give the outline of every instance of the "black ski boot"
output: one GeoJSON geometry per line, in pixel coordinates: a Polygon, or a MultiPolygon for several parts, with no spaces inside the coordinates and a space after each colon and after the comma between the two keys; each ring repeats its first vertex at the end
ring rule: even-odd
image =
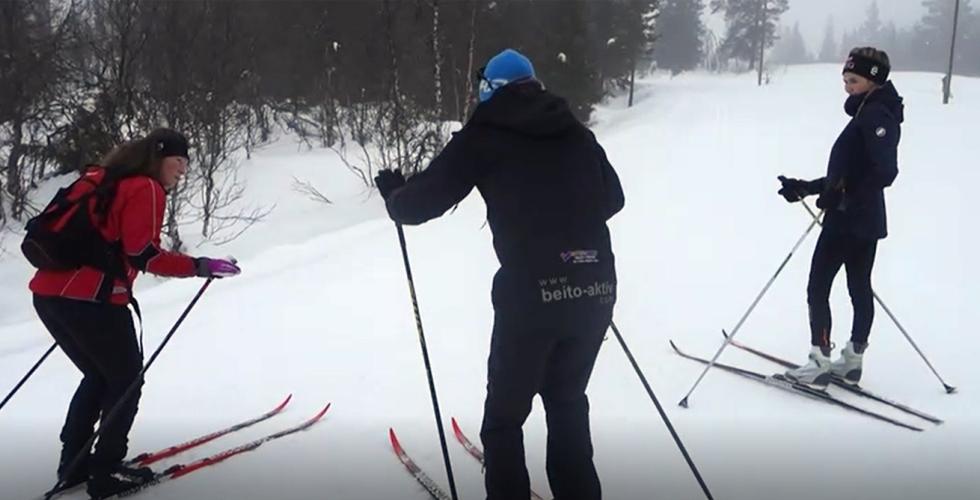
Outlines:
{"type": "Polygon", "coordinates": [[[87,491],[93,500],[99,500],[120,494],[138,490],[153,481],[155,475],[151,469],[144,467],[133,468],[123,464],[117,464],[108,472],[93,473],[88,482],[87,491]]]}
{"type": "Polygon", "coordinates": [[[48,493],[58,494],[66,492],[86,483],[89,477],[89,471],[88,456],[84,457],[70,474],[66,477],[67,470],[71,460],[75,457],[74,453],[63,450],[62,457],[57,470],[57,475],[61,483],[54,489],[49,491],[48,493]]]}
{"type": "Polygon", "coordinates": [[[149,467],[131,467],[123,463],[122,463],[115,466],[111,472],[112,474],[124,479],[147,481],[154,479],[154,472],[149,467]]]}

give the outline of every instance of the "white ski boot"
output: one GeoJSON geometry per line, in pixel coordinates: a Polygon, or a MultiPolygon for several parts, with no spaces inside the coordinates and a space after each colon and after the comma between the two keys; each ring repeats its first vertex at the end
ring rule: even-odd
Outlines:
{"type": "Polygon", "coordinates": [[[868,345],[867,343],[859,344],[855,344],[849,341],[844,349],[841,350],[841,357],[831,363],[831,372],[834,376],[851,385],[857,385],[860,381],[862,374],[862,366],[863,354],[868,345]]]}
{"type": "Polygon", "coordinates": [[[830,347],[812,346],[809,355],[809,362],[798,368],[785,371],[785,376],[792,381],[803,384],[816,389],[823,390],[829,385],[832,376],[831,373],[830,347]]]}

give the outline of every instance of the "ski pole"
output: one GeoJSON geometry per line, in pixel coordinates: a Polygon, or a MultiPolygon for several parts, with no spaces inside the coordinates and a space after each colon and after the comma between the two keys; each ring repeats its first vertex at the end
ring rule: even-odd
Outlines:
{"type": "Polygon", "coordinates": [[[688,399],[708,372],[715,364],[723,351],[730,343],[748,317],[771,286],[806,238],[818,223],[819,219],[817,218],[810,224],[792,248],[788,255],[786,256],[776,271],[756,297],[750,306],[744,313],[730,334],[726,338],[713,357],[703,370],[689,391],[679,403],[680,407],[688,408],[688,399]]]}
{"type": "Polygon", "coordinates": [[[75,470],[89,453],[95,441],[101,434],[107,423],[111,423],[117,416],[124,404],[142,384],[144,376],[192,309],[215,278],[211,277],[207,279],[182,313],[158,347],[130,385],[124,394],[106,414],[101,417],[99,426],[87,442],[71,461],[55,484],[44,496],[44,500],[50,500],[62,485],[65,478],[70,477],[75,470]]]}
{"type": "Polygon", "coordinates": [[[58,343],[53,343],[47,350],[25,375],[5,397],[1,403],[0,401],[0,411],[14,395],[26,382],[53,351],[56,347],[58,343]]]}
{"type": "Polygon", "coordinates": [[[614,333],[638,376],[646,391],[650,397],[675,442],[704,493],[707,499],[714,500],[706,484],[667,415],[637,363],[614,322],[612,322],[611,327],[614,333]]]}
{"type": "Polygon", "coordinates": [[[396,222],[396,227],[404,263],[410,295],[427,377],[436,423],[451,495],[453,500],[459,500],[456,488],[442,421],[435,384],[423,329],[420,312],[408,255],[406,242],[402,225],[396,222]]]}
{"type": "MultiPolygon", "coordinates": [[[[948,394],[952,394],[956,391],[956,387],[947,384],[937,371],[917,344],[876,292],[872,290],[874,299],[890,318],[932,372],[941,383],[948,394]]],[[[818,217],[805,201],[801,200],[803,206],[807,211],[815,220],[819,220],[818,217]]]]}

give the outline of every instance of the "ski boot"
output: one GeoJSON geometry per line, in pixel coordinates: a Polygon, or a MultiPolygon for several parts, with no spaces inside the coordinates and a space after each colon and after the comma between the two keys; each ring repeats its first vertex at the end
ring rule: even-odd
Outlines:
{"type": "Polygon", "coordinates": [[[57,476],[60,482],[55,488],[45,494],[60,494],[73,490],[87,482],[89,477],[89,456],[87,455],[81,458],[78,463],[72,471],[68,471],[68,467],[77,454],[77,448],[66,446],[62,449],[61,458],[57,471],[57,476]]]}
{"type": "Polygon", "coordinates": [[[867,343],[854,343],[849,341],[844,349],[841,350],[841,357],[831,363],[831,372],[833,376],[850,385],[857,385],[860,381],[862,374],[862,366],[863,354],[868,345],[867,343]]]}
{"type": "Polygon", "coordinates": [[[787,370],[785,373],[786,378],[794,382],[802,384],[818,390],[825,390],[832,378],[831,370],[830,347],[812,346],[809,355],[809,361],[804,365],[795,369],[787,370]]]}
{"type": "Polygon", "coordinates": [[[121,463],[115,466],[107,473],[95,473],[88,479],[87,492],[92,499],[97,500],[132,491],[138,490],[153,481],[155,476],[152,470],[146,467],[130,467],[121,463]]]}

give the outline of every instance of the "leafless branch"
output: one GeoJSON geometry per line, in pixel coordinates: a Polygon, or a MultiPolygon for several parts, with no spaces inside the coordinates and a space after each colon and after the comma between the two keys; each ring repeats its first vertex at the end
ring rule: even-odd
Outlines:
{"type": "Polygon", "coordinates": [[[310,182],[305,180],[301,181],[294,176],[293,179],[292,189],[297,192],[306,196],[316,202],[328,204],[334,203],[329,199],[310,182]]]}

